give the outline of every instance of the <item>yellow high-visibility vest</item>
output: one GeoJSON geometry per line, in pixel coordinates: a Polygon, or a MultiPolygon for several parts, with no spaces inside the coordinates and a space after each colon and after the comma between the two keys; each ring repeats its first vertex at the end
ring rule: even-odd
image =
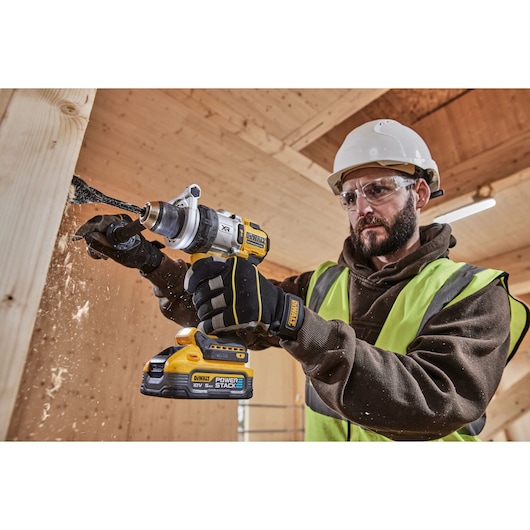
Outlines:
{"type": "MultiPolygon", "coordinates": [[[[478,291],[498,278],[506,289],[509,299],[511,311],[510,344],[507,361],[514,355],[528,328],[529,322],[527,307],[508,293],[507,273],[492,269],[483,269],[463,263],[458,263],[446,258],[441,258],[428,264],[403,288],[396,299],[376,341],[375,346],[401,354],[406,354],[407,347],[416,337],[427,320],[443,308],[451,305],[478,291]]],[[[306,422],[305,441],[390,441],[390,439],[349,422],[325,405],[307,379],[306,388],[306,422]]],[[[349,283],[349,269],[327,261],[316,270],[310,281],[306,305],[327,320],[341,320],[350,324],[348,287],[349,283]]],[[[478,434],[486,422],[484,417],[445,437],[439,441],[479,441],[478,434]]]]}

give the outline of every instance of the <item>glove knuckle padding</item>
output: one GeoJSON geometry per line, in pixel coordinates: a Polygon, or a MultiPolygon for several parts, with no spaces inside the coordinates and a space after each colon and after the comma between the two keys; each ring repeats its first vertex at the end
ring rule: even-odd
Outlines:
{"type": "Polygon", "coordinates": [[[209,282],[205,281],[197,287],[195,291],[192,296],[192,301],[197,308],[207,303],[211,303],[212,299],[215,298],[224,293],[224,288],[212,290],[209,285],[209,282]]]}
{"type": "Polygon", "coordinates": [[[232,296],[234,319],[234,323],[238,324],[244,322],[249,323],[261,320],[262,314],[262,309],[259,280],[259,275],[256,267],[243,260],[234,260],[231,277],[228,280],[232,286],[232,296]]]}
{"type": "Polygon", "coordinates": [[[199,305],[196,305],[197,309],[197,314],[201,320],[205,320],[211,318],[215,315],[223,312],[227,307],[224,301],[224,297],[225,296],[221,295],[210,300],[206,301],[199,305]]]}
{"type": "Polygon", "coordinates": [[[188,293],[193,294],[201,284],[207,280],[210,280],[221,275],[226,266],[226,260],[223,258],[206,257],[195,262],[188,270],[186,274],[184,286],[185,289],[188,293]]]}
{"type": "Polygon", "coordinates": [[[211,305],[213,310],[224,310],[227,306],[226,300],[223,292],[211,299],[211,305]]]}
{"type": "Polygon", "coordinates": [[[96,249],[112,248],[112,247],[103,233],[95,231],[90,233],[86,234],[85,239],[86,244],[96,249]]]}
{"type": "Polygon", "coordinates": [[[221,314],[214,315],[210,321],[212,330],[219,329],[225,329],[230,325],[226,323],[224,318],[224,314],[220,313],[221,314]]]}

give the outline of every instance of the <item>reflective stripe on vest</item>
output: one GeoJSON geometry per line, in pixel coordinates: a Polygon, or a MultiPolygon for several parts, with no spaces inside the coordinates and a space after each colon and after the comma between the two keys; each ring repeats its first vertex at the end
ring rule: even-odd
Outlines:
{"type": "MultiPolygon", "coordinates": [[[[419,333],[428,319],[442,309],[476,292],[499,277],[507,291],[507,273],[490,269],[483,269],[462,263],[456,263],[444,257],[429,264],[404,287],[396,299],[374,346],[402,354],[406,353],[407,347],[419,333]]],[[[325,319],[338,319],[348,323],[350,318],[348,293],[349,269],[340,267],[340,273],[336,270],[338,266],[331,262],[326,262],[319,267],[312,276],[308,291],[307,305],[325,319]],[[332,277],[331,287],[325,276],[332,277]]],[[[373,440],[389,441],[388,438],[366,430],[342,419],[323,402],[311,385],[308,378],[306,388],[306,440],[348,440],[352,441],[373,440]]],[[[509,295],[510,306],[512,312],[510,345],[507,361],[513,356],[528,328],[528,308],[509,295]]],[[[483,428],[485,421],[484,417],[439,440],[479,441],[477,435],[483,428]]]]}

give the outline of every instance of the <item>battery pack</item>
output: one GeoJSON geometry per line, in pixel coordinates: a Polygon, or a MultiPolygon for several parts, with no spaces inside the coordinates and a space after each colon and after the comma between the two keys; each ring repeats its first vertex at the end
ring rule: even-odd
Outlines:
{"type": "Polygon", "coordinates": [[[253,394],[253,370],[244,365],[248,360],[248,350],[237,340],[206,335],[194,328],[185,328],[176,335],[176,345],[165,349],[145,364],[140,392],[150,396],[181,399],[250,399],[253,394]]]}

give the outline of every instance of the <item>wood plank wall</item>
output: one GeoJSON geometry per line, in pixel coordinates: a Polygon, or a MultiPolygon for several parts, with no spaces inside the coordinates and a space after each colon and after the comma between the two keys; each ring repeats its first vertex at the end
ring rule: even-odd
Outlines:
{"type": "Polygon", "coordinates": [[[46,276],[65,201],[94,99],[95,89],[59,90],[7,90],[0,93],[0,157],[2,161],[0,168],[0,199],[3,221],[0,239],[2,273],[0,277],[0,331],[3,353],[0,357],[0,440],[5,438],[19,385],[46,276]]]}

